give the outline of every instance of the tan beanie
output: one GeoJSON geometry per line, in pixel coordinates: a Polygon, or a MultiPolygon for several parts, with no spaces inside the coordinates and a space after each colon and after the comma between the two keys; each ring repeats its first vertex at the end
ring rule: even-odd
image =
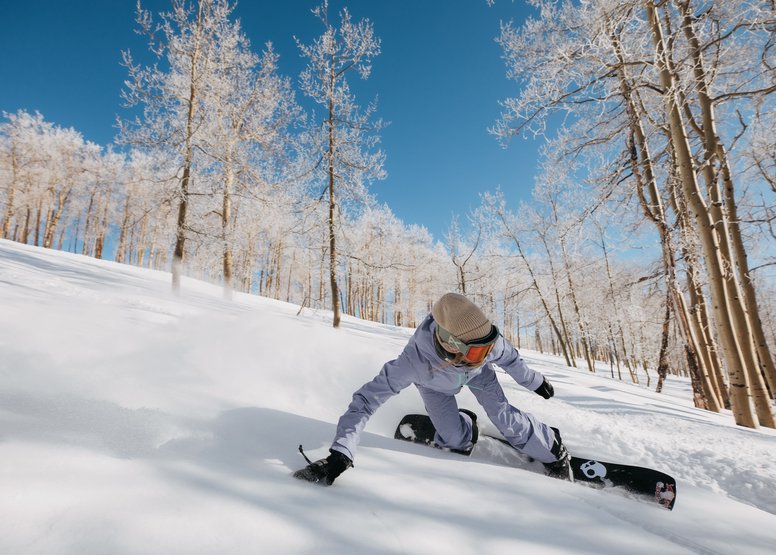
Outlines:
{"type": "Polygon", "coordinates": [[[436,322],[442,327],[462,341],[470,341],[483,338],[491,332],[492,325],[481,309],[462,295],[455,293],[446,293],[434,305],[431,312],[436,322]]]}

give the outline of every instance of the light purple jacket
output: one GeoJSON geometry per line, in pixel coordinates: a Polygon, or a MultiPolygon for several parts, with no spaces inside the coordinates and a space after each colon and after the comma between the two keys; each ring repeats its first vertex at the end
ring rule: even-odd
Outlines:
{"type": "Polygon", "coordinates": [[[343,453],[353,460],[360,436],[368,420],[385,401],[412,384],[448,395],[455,395],[469,382],[493,364],[503,369],[520,385],[532,391],[536,390],[542,383],[544,378],[542,374],[529,368],[512,345],[500,335],[484,365],[478,368],[452,365],[437,354],[433,341],[433,334],[437,324],[430,314],[419,326],[398,358],[386,363],[376,377],[356,391],[347,410],[339,420],[332,449],[343,453]]]}

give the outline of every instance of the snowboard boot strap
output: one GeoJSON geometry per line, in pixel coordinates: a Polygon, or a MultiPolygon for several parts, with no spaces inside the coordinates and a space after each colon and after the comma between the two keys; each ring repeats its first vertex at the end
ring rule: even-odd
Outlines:
{"type": "Polygon", "coordinates": [[[570,461],[570,456],[565,446],[562,442],[559,429],[552,427],[555,437],[551,453],[558,459],[554,462],[548,463],[544,463],[546,474],[551,477],[570,481],[574,482],[570,461]]]}
{"type": "Polygon", "coordinates": [[[473,412],[467,409],[459,409],[459,412],[467,415],[471,419],[472,439],[471,437],[472,446],[467,449],[451,449],[451,451],[459,454],[466,455],[470,455],[472,451],[475,444],[477,443],[479,435],[477,423],[477,415],[473,412]]]}

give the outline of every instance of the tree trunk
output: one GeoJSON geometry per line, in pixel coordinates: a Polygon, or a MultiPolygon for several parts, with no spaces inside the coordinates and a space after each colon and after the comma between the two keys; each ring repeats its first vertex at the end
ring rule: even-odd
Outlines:
{"type": "Polygon", "coordinates": [[[191,65],[189,77],[189,95],[187,99],[187,115],[182,178],[180,182],[178,213],[176,227],[176,239],[173,253],[172,270],[172,288],[175,293],[180,293],[181,281],[185,252],[186,231],[190,184],[193,162],[194,117],[195,117],[197,97],[198,65],[201,52],[200,40],[203,29],[202,14],[204,6],[204,1],[200,0],[198,8],[197,21],[193,50],[191,54],[191,65]]]}
{"type": "Polygon", "coordinates": [[[736,262],[741,282],[743,296],[748,315],[760,370],[765,378],[769,387],[772,398],[776,397],[776,366],[767,342],[757,299],[757,295],[748,265],[748,257],[742,240],[733,192],[733,185],[726,153],[720,144],[720,157],[723,161],[722,171],[725,194],[725,202],[730,218],[730,227],[736,262]]]}
{"type": "Polygon", "coordinates": [[[580,338],[588,367],[589,372],[595,373],[595,366],[588,338],[587,327],[581,313],[577,299],[575,287],[571,275],[571,270],[565,246],[565,242],[562,240],[560,241],[566,275],[573,307],[576,316],[580,334],[580,338]]]}
{"type": "Polygon", "coordinates": [[[662,392],[663,385],[668,373],[668,368],[667,351],[669,340],[671,308],[671,293],[668,288],[665,303],[665,311],[662,328],[661,341],[658,359],[658,369],[657,367],[658,380],[655,391],[658,393],[662,392]]]}
{"type": "Polygon", "coordinates": [[[566,322],[562,308],[556,274],[550,251],[545,237],[542,234],[541,238],[546,252],[547,253],[555,296],[556,305],[558,313],[558,317],[563,337],[559,339],[568,363],[572,366],[576,368],[576,355],[566,322]]]}
{"type": "Polygon", "coordinates": [[[104,204],[96,238],[94,257],[98,259],[102,259],[106,233],[107,233],[109,214],[111,202],[112,191],[108,187],[104,200],[104,204]]]}
{"type": "Polygon", "coordinates": [[[696,408],[707,409],[706,397],[703,392],[701,385],[701,381],[699,377],[699,371],[696,354],[688,344],[685,344],[685,349],[689,373],[690,373],[694,404],[696,408]]]}
{"type": "Polygon", "coordinates": [[[125,254],[129,223],[130,217],[131,193],[127,191],[127,195],[125,199],[123,213],[122,222],[120,228],[119,237],[114,260],[119,263],[123,263],[125,258],[125,254]]]}
{"type": "MultiPolygon", "coordinates": [[[[340,314],[339,291],[337,281],[336,269],[337,261],[336,238],[336,227],[335,222],[336,214],[335,191],[335,179],[334,156],[335,145],[334,128],[334,107],[333,100],[330,96],[329,101],[329,109],[328,130],[329,134],[328,163],[328,191],[329,201],[328,222],[329,244],[329,272],[333,318],[333,327],[338,328],[340,324],[340,314]]],[[[334,75],[332,72],[331,79],[331,91],[334,87],[334,75]]]]}
{"type": "Polygon", "coordinates": [[[519,254],[525,265],[531,277],[533,287],[539,297],[543,308],[553,330],[561,346],[562,352],[566,360],[567,366],[571,367],[572,363],[562,334],[551,312],[547,301],[539,286],[538,282],[533,270],[524,253],[520,242],[516,235],[509,229],[503,213],[497,213],[501,219],[505,229],[509,236],[515,243],[518,249],[519,254]]]}
{"type": "Polygon", "coordinates": [[[3,219],[2,228],[0,238],[10,239],[11,223],[14,218],[14,206],[16,190],[16,185],[18,178],[18,163],[16,153],[16,146],[15,141],[12,143],[11,156],[11,178],[8,184],[6,196],[6,207],[3,219]]]}
{"type": "Polygon", "coordinates": [[[50,213],[45,226],[44,233],[43,244],[44,248],[52,248],[57,228],[61,220],[69,196],[69,192],[58,191],[55,195],[56,202],[54,208],[50,213]]]}
{"type": "Polygon", "coordinates": [[[731,379],[733,410],[737,424],[749,427],[756,427],[757,423],[751,409],[748,377],[745,362],[737,334],[743,332],[732,318],[729,309],[730,302],[724,281],[723,266],[719,252],[719,239],[714,231],[714,224],[697,182],[683,115],[676,97],[677,84],[669,66],[664,38],[656,7],[651,0],[646,0],[644,4],[657,53],[657,63],[663,88],[667,91],[666,100],[669,113],[669,128],[685,201],[694,214],[697,230],[702,242],[717,329],[720,335],[723,351],[731,379]]]}
{"type": "MultiPolygon", "coordinates": [[[[751,317],[743,301],[743,295],[738,277],[733,270],[735,263],[741,270],[741,262],[746,268],[746,252],[740,236],[738,222],[731,219],[736,216],[736,203],[733,187],[732,179],[727,183],[728,191],[725,200],[727,204],[723,207],[723,200],[719,188],[719,175],[718,166],[726,164],[726,159],[721,161],[719,154],[724,151],[716,129],[716,121],[713,104],[709,96],[705,66],[699,42],[692,23],[692,16],[688,2],[679,2],[683,15],[682,28],[690,46],[693,63],[694,82],[702,117],[702,139],[704,147],[704,160],[702,171],[711,202],[709,206],[711,216],[718,239],[719,253],[723,263],[723,281],[729,301],[728,310],[736,328],[739,343],[740,355],[749,378],[750,390],[754,398],[756,412],[760,424],[772,428],[776,427],[768,396],[761,376],[753,341],[754,331],[751,325],[751,317]],[[734,229],[737,233],[742,261],[734,260],[731,248],[731,233],[734,229]]],[[[753,306],[756,311],[756,302],[753,306]]]]}
{"type": "Polygon", "coordinates": [[[225,300],[231,300],[233,296],[233,254],[231,242],[232,210],[232,202],[231,193],[234,181],[234,168],[231,160],[231,156],[227,156],[225,163],[224,190],[223,192],[222,215],[223,281],[223,292],[225,300]]]}
{"type": "MultiPolygon", "coordinates": [[[[25,215],[18,241],[26,245],[28,241],[29,232],[30,228],[31,210],[30,201],[28,201],[25,211],[25,215]]],[[[29,199],[29,195],[31,186],[29,182],[27,182],[25,188],[24,196],[29,199]]],[[[16,232],[14,238],[16,241],[16,232]]]]}

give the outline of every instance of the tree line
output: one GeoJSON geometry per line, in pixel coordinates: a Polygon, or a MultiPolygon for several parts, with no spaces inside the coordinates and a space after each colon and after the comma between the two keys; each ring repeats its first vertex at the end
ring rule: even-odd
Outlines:
{"type": "Polygon", "coordinates": [[[333,310],[335,327],[342,313],[398,326],[415,326],[442,292],[453,289],[469,295],[495,316],[503,333],[519,346],[562,355],[568,364],[661,388],[669,372],[691,377],[695,405],[714,411],[731,407],[738,425],[774,427],[772,402],[776,385],[771,349],[776,342],[776,300],[768,272],[774,264],[773,198],[776,193],[776,152],[774,136],[774,9],[768,2],[604,1],[585,3],[536,1],[537,15],[519,26],[504,24],[499,38],[509,74],[519,86],[491,131],[505,141],[525,133],[548,135],[531,202],[511,208],[499,190],[483,194],[481,205],[452,219],[446,236],[436,241],[424,227],[406,225],[369,195],[368,184],[385,176],[377,104],[360,105],[349,81],[367,78],[381,47],[369,20],[353,21],[346,9],[333,18],[326,1],[313,12],[321,24],[321,36],[297,44],[308,63],[296,86],[281,73],[271,44],[257,54],[232,16],[233,5],[225,0],[174,1],[171,11],[157,16],[138,8],[137,24],[160,62],[149,67],[124,54],[128,76],[123,98],[139,115],[119,121],[116,145],[100,146],[25,110],[5,115],[0,127],[0,224],[3,238],[172,272],[173,287],[179,291],[182,274],[222,283],[227,298],[235,291],[260,294],[316,310],[333,310]],[[299,94],[321,107],[320,118],[300,107],[299,94]]]}
{"type": "MultiPolygon", "coordinates": [[[[635,195],[646,220],[652,224],[660,240],[666,301],[663,343],[672,316],[680,331],[689,369],[696,378],[698,403],[714,410],[731,405],[738,425],[774,427],[772,399],[776,386],[776,370],[767,339],[756,278],[749,263],[748,234],[772,241],[774,177],[774,94],[776,90],[775,8],[772,2],[665,0],[602,0],[593,3],[534,1],[540,15],[519,28],[505,24],[500,38],[511,76],[524,84],[519,95],[505,102],[505,113],[494,129],[503,139],[527,131],[542,132],[550,114],[564,114],[567,122],[554,142],[552,156],[561,167],[579,168],[599,196],[624,186],[635,195]],[[608,169],[598,176],[590,169],[599,164],[608,169]]],[[[662,347],[657,367],[665,368],[665,351],[662,347]]]]}

